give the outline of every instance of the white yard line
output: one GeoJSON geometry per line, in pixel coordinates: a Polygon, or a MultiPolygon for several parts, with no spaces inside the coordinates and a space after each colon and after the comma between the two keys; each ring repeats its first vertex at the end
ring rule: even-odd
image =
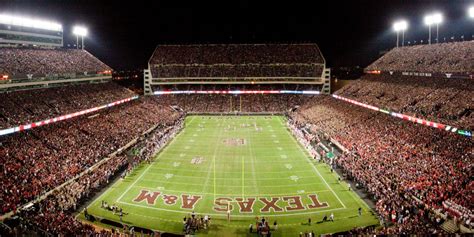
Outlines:
{"type": "MultiPolygon", "coordinates": [[[[248,146],[251,159],[250,162],[251,163],[252,179],[257,193],[260,193],[258,186],[258,182],[256,177],[257,173],[255,169],[256,157],[253,152],[253,151],[252,147],[253,143],[250,136],[251,132],[249,131],[247,135],[249,135],[248,138],[248,146]]],[[[261,173],[260,171],[259,173],[261,173]]],[[[271,157],[272,159],[272,156],[271,157]]]]}
{"type": "MultiPolygon", "coordinates": [[[[215,178],[216,180],[215,173],[215,160],[217,151],[219,146],[215,145],[215,148],[213,154],[213,166],[209,165],[207,172],[206,180],[205,181],[202,189],[202,193],[204,193],[204,192],[208,186],[210,177],[211,175],[211,169],[213,169],[214,175],[214,186],[215,186],[215,178]]],[[[216,130],[218,133],[218,137],[217,142],[219,142],[222,132],[218,129],[220,128],[216,128],[216,130]]],[[[190,178],[194,178],[196,177],[192,177],[190,178]]],[[[215,187],[214,187],[214,191],[215,191],[215,187]]]]}

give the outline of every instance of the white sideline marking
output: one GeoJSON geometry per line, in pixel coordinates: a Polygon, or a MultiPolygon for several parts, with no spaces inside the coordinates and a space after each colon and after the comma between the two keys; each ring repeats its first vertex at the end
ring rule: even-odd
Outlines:
{"type": "MultiPolygon", "coordinates": [[[[128,187],[116,201],[119,202],[123,197],[131,188],[135,186],[135,185],[153,165],[153,162],[151,165],[150,163],[144,172],[130,185],[128,187]]],[[[172,145],[178,138],[182,133],[180,132],[169,142],[168,142],[166,147],[164,149],[160,150],[160,155],[172,145]]],[[[157,160],[159,156],[158,156],[153,160],[157,160]]]]}
{"type": "Polygon", "coordinates": [[[287,131],[293,139],[294,142],[297,143],[298,148],[305,154],[306,159],[308,163],[310,163],[313,168],[320,177],[325,184],[329,189],[335,196],[342,205],[343,205],[344,209],[347,208],[344,203],[343,203],[339,197],[329,185],[320,173],[314,164],[307,158],[306,151],[301,148],[301,144],[299,144],[295,138],[294,138],[292,134],[288,132],[288,129],[287,131]]]}
{"type": "Polygon", "coordinates": [[[130,185],[128,187],[117,200],[117,202],[121,202],[120,201],[127,192],[139,181],[150,168],[151,166],[152,168],[152,165],[148,165],[148,166],[144,172],[130,185]]]}

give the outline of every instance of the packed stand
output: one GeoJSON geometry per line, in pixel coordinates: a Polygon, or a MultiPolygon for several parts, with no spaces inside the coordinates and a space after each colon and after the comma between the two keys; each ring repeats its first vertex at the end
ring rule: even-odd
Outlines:
{"type": "Polygon", "coordinates": [[[321,77],[325,62],[319,49],[316,44],[248,44],[238,45],[233,44],[229,45],[162,45],[157,47],[149,63],[151,67],[153,78],[209,77],[237,78],[248,77],[321,77]]]}
{"type": "Polygon", "coordinates": [[[95,234],[96,230],[90,226],[79,222],[74,218],[73,213],[77,211],[79,205],[85,202],[101,190],[115,177],[120,173],[127,175],[137,166],[144,161],[151,162],[151,157],[157,152],[180,131],[184,120],[182,115],[170,119],[159,124],[153,131],[140,137],[139,141],[133,146],[119,154],[111,157],[94,169],[86,173],[53,193],[34,207],[24,211],[19,212],[23,225],[28,230],[33,230],[39,233],[44,233],[62,235],[68,236],[73,235],[82,235],[95,234]]]}
{"type": "Polygon", "coordinates": [[[471,79],[460,79],[440,78],[387,75],[365,75],[359,80],[355,81],[335,93],[338,95],[364,103],[408,115],[429,120],[434,122],[438,122],[468,130],[474,130],[474,85],[471,79]]]}
{"type": "MultiPolygon", "coordinates": [[[[162,95],[158,97],[163,102],[180,108],[188,112],[217,113],[221,113],[242,112],[246,113],[253,112],[267,112],[280,113],[285,112],[302,104],[307,101],[310,101],[314,96],[298,94],[248,94],[242,95],[220,94],[180,94],[176,95],[162,95]]],[[[186,85],[184,86],[162,87],[155,87],[154,91],[177,90],[205,90],[216,91],[239,90],[256,90],[260,91],[265,90],[312,90],[321,91],[318,85],[245,85],[186,85]]]]}
{"type": "Polygon", "coordinates": [[[84,50],[72,49],[42,49],[20,48],[0,48],[0,71],[0,75],[9,75],[10,78],[14,78],[31,74],[34,76],[42,75],[61,74],[76,73],[93,72],[93,73],[111,70],[112,69],[88,52],[84,50]]]}
{"type": "Polygon", "coordinates": [[[80,84],[57,87],[0,93],[2,100],[0,104],[0,129],[23,125],[79,111],[96,107],[134,96],[133,92],[112,82],[106,83],[94,83],[80,84]]]}
{"type": "Polygon", "coordinates": [[[466,41],[462,42],[445,43],[426,45],[419,45],[394,48],[372,64],[367,67],[367,70],[378,70],[388,72],[388,71],[407,72],[445,73],[449,73],[470,74],[474,73],[474,41],[466,41]]]}
{"type": "MultiPolygon", "coordinates": [[[[304,105],[296,112],[291,114],[292,119],[300,124],[309,125],[313,132],[334,138],[342,144],[349,152],[338,158],[336,163],[347,172],[348,176],[354,179],[368,191],[377,200],[376,209],[386,219],[396,224],[386,232],[389,233],[435,233],[439,230],[440,218],[432,214],[431,210],[447,211],[443,208],[443,202],[456,200],[459,205],[469,205],[465,208],[472,210],[473,187],[470,183],[470,176],[473,172],[474,140],[446,132],[407,122],[329,97],[321,96],[304,105]],[[461,191],[465,195],[458,195],[461,191]]],[[[461,221],[466,222],[472,222],[472,216],[461,221]]]]}
{"type": "Polygon", "coordinates": [[[1,214],[15,210],[18,206],[34,199],[77,175],[155,125],[175,121],[180,115],[168,106],[162,105],[153,97],[132,101],[124,105],[101,111],[87,118],[81,117],[0,138],[1,147],[0,152],[0,182],[3,190],[0,194],[0,201],[2,205],[1,214]]]}

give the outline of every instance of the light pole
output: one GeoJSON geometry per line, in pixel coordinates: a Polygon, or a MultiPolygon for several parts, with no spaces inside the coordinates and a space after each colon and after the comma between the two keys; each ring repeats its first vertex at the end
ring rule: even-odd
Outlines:
{"type": "Polygon", "coordinates": [[[87,32],[87,28],[80,26],[75,26],[73,29],[73,34],[77,35],[76,36],[76,42],[77,48],[79,48],[78,45],[79,45],[78,43],[79,35],[81,38],[81,46],[83,50],[84,48],[84,37],[87,36],[88,30],[87,32]]]}
{"type": "Polygon", "coordinates": [[[393,28],[394,30],[397,34],[397,49],[399,46],[399,36],[400,30],[402,33],[402,46],[404,46],[405,31],[407,30],[408,26],[408,25],[407,21],[403,20],[399,20],[401,21],[398,21],[393,24],[393,28]]]}
{"type": "Polygon", "coordinates": [[[429,30],[429,34],[428,43],[431,44],[431,25],[433,24],[433,20],[431,15],[427,15],[426,17],[425,15],[424,22],[427,26],[428,24],[429,30]]]}
{"type": "Polygon", "coordinates": [[[439,24],[441,24],[443,20],[443,18],[442,14],[438,13],[436,13],[429,15],[425,16],[424,21],[427,26],[428,24],[429,30],[429,37],[428,41],[430,45],[432,43],[431,38],[431,26],[434,24],[436,24],[436,42],[438,42],[439,34],[439,24]]]}
{"type": "Polygon", "coordinates": [[[436,23],[436,43],[439,43],[439,24],[441,24],[443,20],[443,18],[442,14],[438,13],[434,13],[436,14],[433,14],[433,20],[435,25],[436,23]]]}

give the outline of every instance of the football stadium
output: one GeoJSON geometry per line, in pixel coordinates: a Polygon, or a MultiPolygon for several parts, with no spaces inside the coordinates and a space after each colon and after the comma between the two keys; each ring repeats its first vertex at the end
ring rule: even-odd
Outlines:
{"type": "MultiPolygon", "coordinates": [[[[0,236],[291,236],[310,237],[322,235],[469,235],[474,233],[474,181],[473,177],[474,145],[474,38],[467,33],[458,39],[441,40],[439,27],[448,17],[437,12],[420,19],[429,27],[428,41],[409,39],[407,20],[396,21],[390,34],[398,40],[361,69],[362,75],[339,86],[324,48],[316,42],[276,43],[272,42],[184,43],[158,43],[148,53],[139,74],[129,77],[141,84],[137,87],[124,83],[121,74],[91,50],[99,47],[85,25],[69,26],[56,21],[0,11],[0,177],[2,188],[0,195],[0,236]]],[[[474,4],[464,17],[474,30],[474,4]]]]}

